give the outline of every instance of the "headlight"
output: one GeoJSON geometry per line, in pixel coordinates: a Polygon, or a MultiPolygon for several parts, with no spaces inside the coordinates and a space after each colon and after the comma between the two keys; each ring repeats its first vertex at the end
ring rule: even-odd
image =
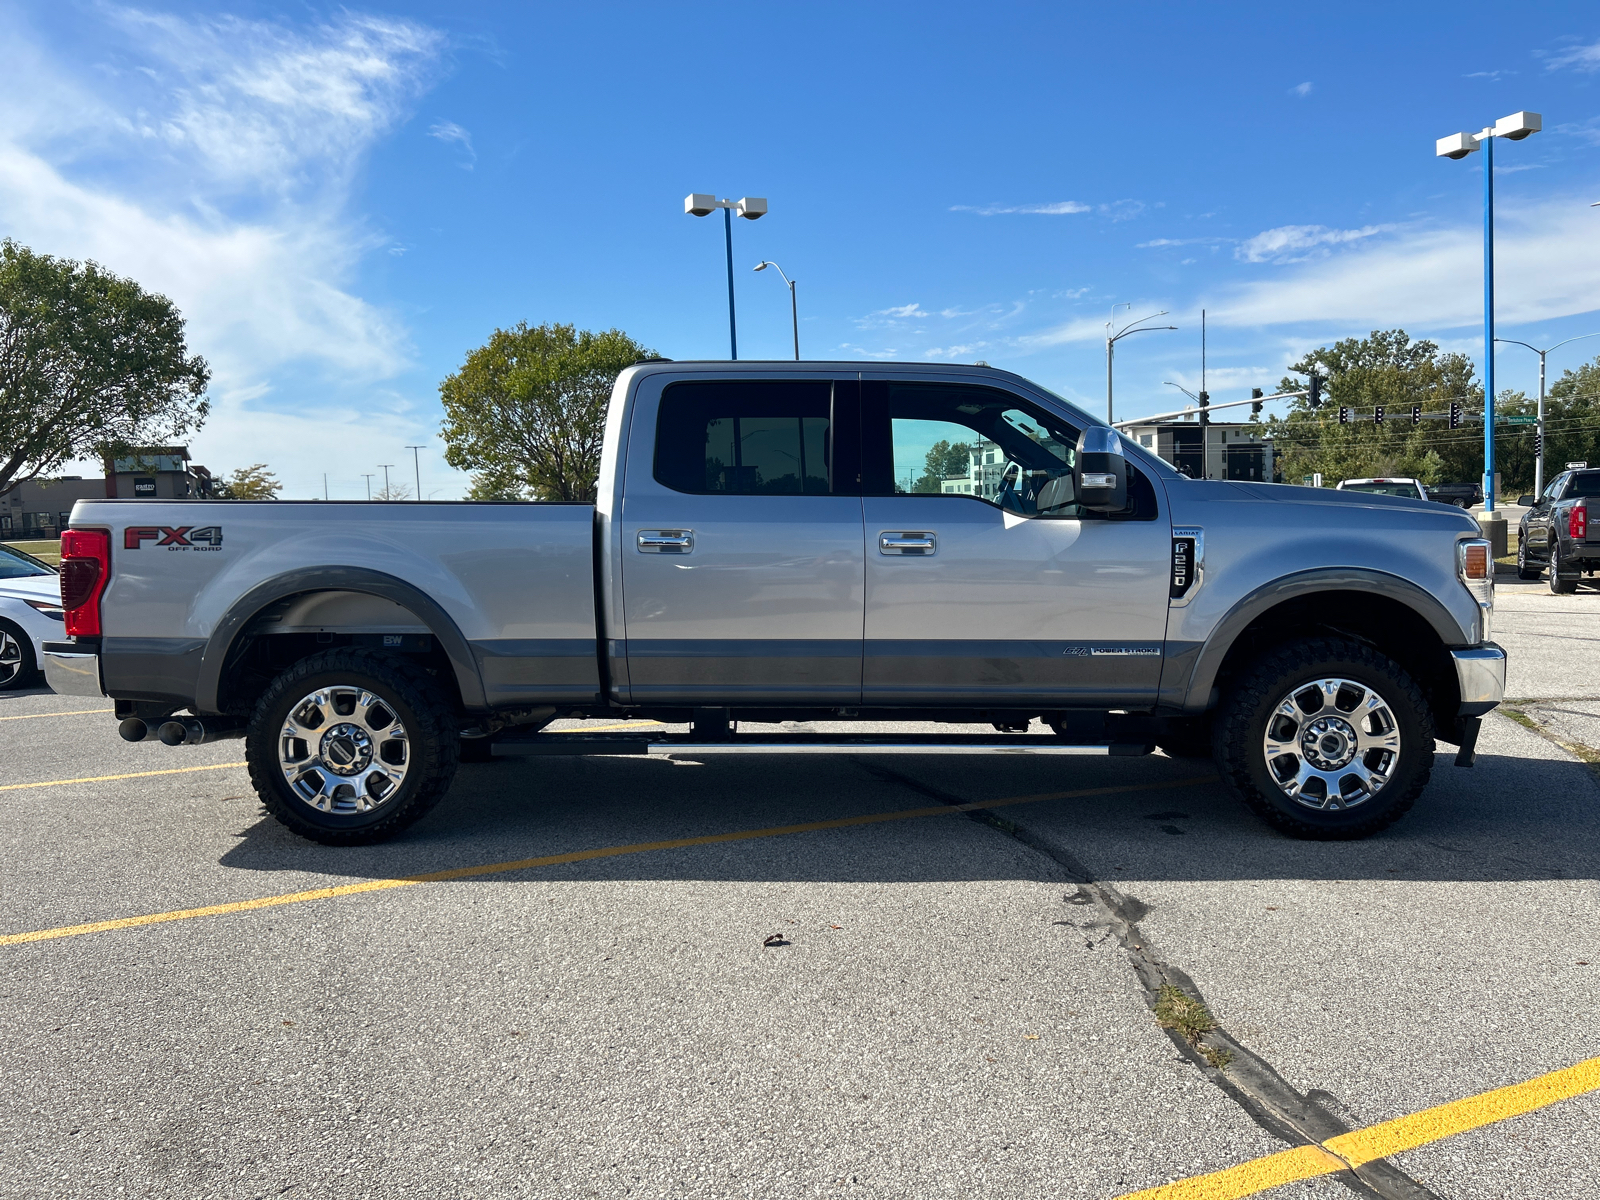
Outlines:
{"type": "Polygon", "coordinates": [[[60,604],[44,601],[26,600],[24,602],[30,607],[56,620],[64,620],[64,609],[60,604]]]}
{"type": "Polygon", "coordinates": [[[1482,626],[1480,641],[1490,641],[1494,601],[1494,564],[1489,541],[1481,539],[1463,539],[1457,543],[1458,577],[1479,606],[1482,626]]]}

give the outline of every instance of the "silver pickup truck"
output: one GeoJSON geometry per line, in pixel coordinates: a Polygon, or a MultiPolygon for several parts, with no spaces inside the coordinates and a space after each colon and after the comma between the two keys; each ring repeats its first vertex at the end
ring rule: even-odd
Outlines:
{"type": "Polygon", "coordinates": [[[123,737],[177,745],[243,736],[253,784],[271,813],[300,835],[341,845],[393,836],[442,798],[462,757],[728,750],[928,753],[987,748],[1213,757],[1224,786],[1283,832],[1309,838],[1365,837],[1403,815],[1426,785],[1439,738],[1470,767],[1480,718],[1502,698],[1506,656],[1491,640],[1494,565],[1471,517],[1435,504],[1381,495],[1191,478],[1049,391],[1000,370],[942,365],[646,362],[621,373],[611,401],[596,504],[79,501],[62,542],[67,641],[47,645],[44,666],[56,691],[113,697],[123,737]],[[540,732],[557,718],[655,719],[690,732],[540,732]],[[793,723],[873,722],[854,735],[796,730],[793,723]],[[921,734],[870,732],[923,721],[921,734]]]}

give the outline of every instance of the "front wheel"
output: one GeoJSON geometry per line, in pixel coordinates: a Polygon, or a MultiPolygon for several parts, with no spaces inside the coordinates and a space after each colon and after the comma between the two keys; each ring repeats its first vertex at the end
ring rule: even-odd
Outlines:
{"type": "Polygon", "coordinates": [[[1228,691],[1218,715],[1217,757],[1226,787],[1264,820],[1293,837],[1326,840],[1363,838],[1385,828],[1409,810],[1430,776],[1435,735],[1430,710],[1417,683],[1392,659],[1364,645],[1330,637],[1284,646],[1257,659],[1228,691]]]}
{"type": "Polygon", "coordinates": [[[278,676],[259,700],[247,728],[246,755],[253,786],[270,813],[293,832],[328,845],[369,844],[391,838],[429,811],[446,793],[456,772],[458,739],[451,706],[425,670],[403,659],[361,650],[335,649],[304,659],[278,676]]]}

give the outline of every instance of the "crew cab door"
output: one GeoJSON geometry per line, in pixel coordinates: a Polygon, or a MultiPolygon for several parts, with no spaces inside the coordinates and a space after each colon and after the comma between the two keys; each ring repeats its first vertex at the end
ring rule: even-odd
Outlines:
{"type": "Polygon", "coordinates": [[[1073,502],[1071,469],[1080,430],[1057,412],[1008,390],[963,383],[862,382],[864,511],[867,542],[863,705],[1132,707],[1153,701],[1158,690],[1168,608],[1171,529],[1153,480],[1135,472],[1132,513],[1112,518],[1086,512],[1073,502]]]}
{"type": "Polygon", "coordinates": [[[631,422],[620,532],[627,693],[632,702],[710,706],[767,705],[858,705],[860,698],[864,566],[855,380],[838,386],[829,378],[743,380],[723,378],[670,382],[654,400],[641,395],[631,422]]]}

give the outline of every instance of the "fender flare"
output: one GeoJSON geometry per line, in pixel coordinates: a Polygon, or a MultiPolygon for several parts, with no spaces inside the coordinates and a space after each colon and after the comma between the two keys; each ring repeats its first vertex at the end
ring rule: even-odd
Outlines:
{"type": "Polygon", "coordinates": [[[452,665],[464,707],[469,711],[488,710],[483,683],[471,646],[447,612],[434,600],[412,584],[377,570],[346,566],[305,567],[280,574],[250,589],[229,608],[208,639],[199,666],[196,691],[196,712],[217,714],[222,671],[244,627],[268,605],[290,596],[311,591],[340,590],[376,595],[407,608],[431,630],[452,665]]]}
{"type": "Polygon", "coordinates": [[[1453,616],[1437,598],[1415,583],[1396,575],[1371,568],[1315,568],[1285,576],[1258,587],[1241,599],[1216,623],[1207,639],[1193,651],[1193,664],[1185,681],[1174,678],[1170,685],[1163,679],[1163,701],[1193,713],[1207,709],[1221,665],[1243,631],[1263,613],[1280,604],[1307,594],[1331,591],[1360,591],[1374,593],[1403,604],[1424,620],[1437,635],[1445,648],[1469,644],[1453,616]]]}

